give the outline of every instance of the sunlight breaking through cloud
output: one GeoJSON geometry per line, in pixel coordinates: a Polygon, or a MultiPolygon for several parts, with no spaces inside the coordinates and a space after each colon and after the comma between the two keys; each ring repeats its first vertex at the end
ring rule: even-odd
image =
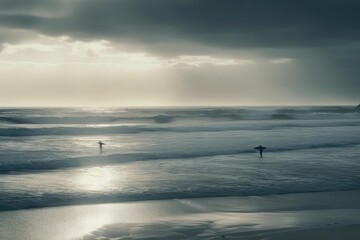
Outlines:
{"type": "Polygon", "coordinates": [[[126,66],[149,67],[199,67],[204,65],[223,66],[234,66],[239,65],[254,64],[255,60],[247,59],[229,58],[208,56],[204,55],[184,55],[166,58],[153,55],[143,52],[128,52],[121,49],[117,49],[112,42],[106,40],[90,41],[81,41],[72,39],[68,36],[52,37],[41,35],[35,40],[17,44],[2,44],[3,48],[0,60],[9,64],[12,62],[15,64],[20,63],[29,63],[43,65],[56,64],[60,65],[65,64],[113,64],[122,67],[126,66]],[[24,60],[20,61],[17,59],[24,59],[29,53],[31,51],[32,57],[28,62],[24,60]],[[51,52],[52,60],[47,62],[49,52],[51,52]],[[10,57],[18,57],[13,61],[10,57]]]}

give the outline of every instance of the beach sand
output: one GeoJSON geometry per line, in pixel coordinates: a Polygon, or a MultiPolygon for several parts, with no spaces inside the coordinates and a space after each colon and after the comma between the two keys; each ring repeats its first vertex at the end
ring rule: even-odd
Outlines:
{"type": "Polygon", "coordinates": [[[276,240],[289,239],[293,240],[302,239],[330,240],[337,239],[356,240],[360,239],[360,191],[343,191],[339,192],[311,193],[240,197],[227,197],[150,201],[110,204],[84,205],[0,212],[0,239],[7,240],[30,239],[38,240],[97,239],[227,239],[276,240]]]}

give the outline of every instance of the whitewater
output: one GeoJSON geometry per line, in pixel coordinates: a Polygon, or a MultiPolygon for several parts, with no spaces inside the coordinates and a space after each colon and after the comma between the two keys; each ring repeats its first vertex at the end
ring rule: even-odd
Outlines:
{"type": "Polygon", "coordinates": [[[360,189],[360,114],[352,107],[260,107],[238,108],[98,108],[8,109],[0,108],[0,211],[15,210],[55,206],[167,199],[178,199],[212,197],[266,195],[276,194],[355,190],[360,189]],[[267,147],[262,159],[253,148],[260,144],[267,147]],[[100,140],[106,143],[102,151],[96,142],[100,140]]]}

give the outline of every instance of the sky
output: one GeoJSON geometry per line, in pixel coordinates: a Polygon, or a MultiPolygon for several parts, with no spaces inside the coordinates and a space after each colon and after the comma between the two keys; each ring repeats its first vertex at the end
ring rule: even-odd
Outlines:
{"type": "Polygon", "coordinates": [[[92,107],[109,106],[113,107],[130,106],[203,106],[334,105],[360,104],[360,2],[356,0],[148,0],[0,0],[0,106],[7,107],[85,106],[92,107]]]}

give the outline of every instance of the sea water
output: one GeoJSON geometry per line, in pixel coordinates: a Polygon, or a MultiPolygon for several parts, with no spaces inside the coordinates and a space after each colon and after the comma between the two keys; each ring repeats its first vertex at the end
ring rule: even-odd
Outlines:
{"type": "Polygon", "coordinates": [[[351,107],[259,107],[255,108],[189,108],[129,109],[125,108],[59,109],[0,109],[0,211],[54,206],[165,199],[176,199],[223,196],[240,196],[347,190],[360,189],[360,114],[351,107]],[[254,147],[260,144],[268,148],[264,151],[264,157],[260,158],[254,147]],[[106,143],[101,151],[97,143],[100,140],[106,143]]]}

